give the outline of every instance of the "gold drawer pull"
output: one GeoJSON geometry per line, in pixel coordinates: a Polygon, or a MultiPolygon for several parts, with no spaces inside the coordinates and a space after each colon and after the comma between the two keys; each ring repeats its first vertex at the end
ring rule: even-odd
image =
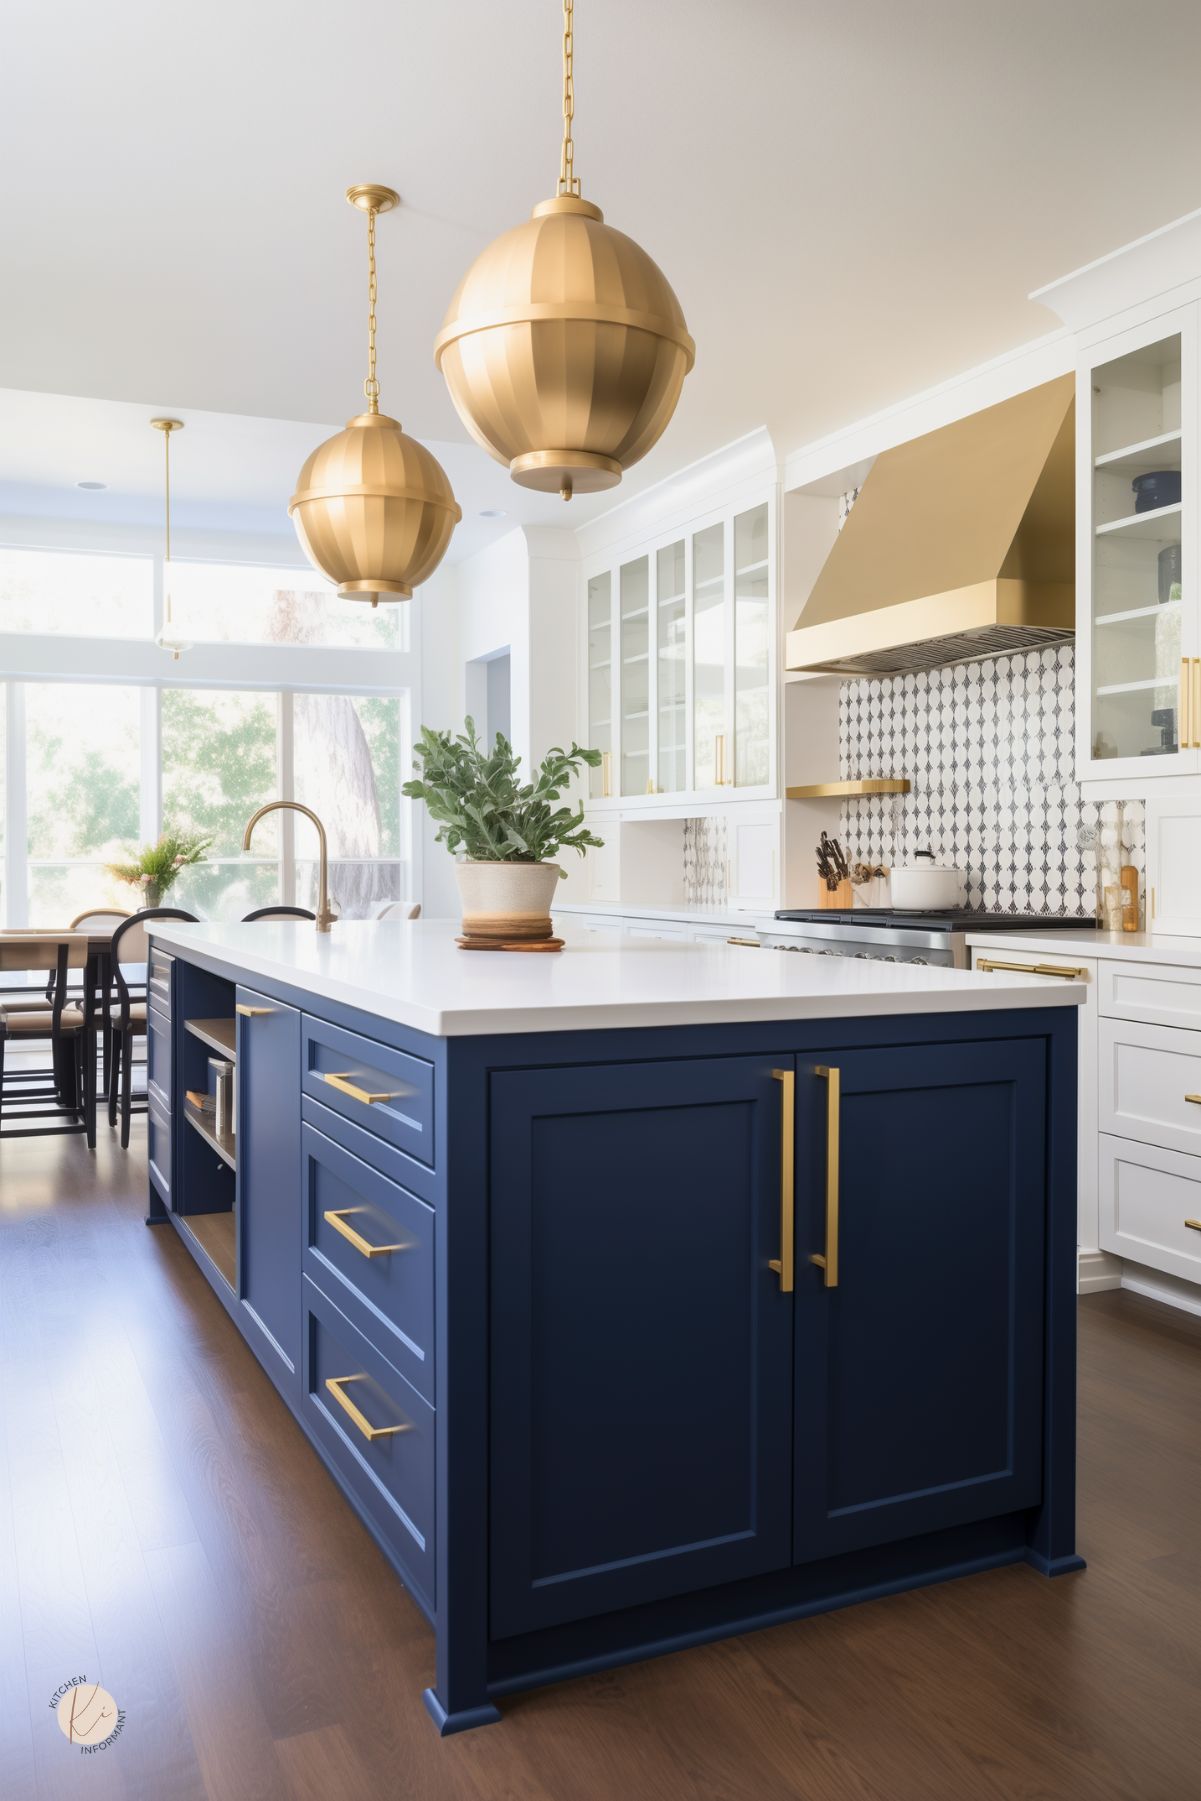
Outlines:
{"type": "MultiPolygon", "coordinates": [[[[762,948],[761,940],[742,937],[731,937],[726,940],[727,945],[751,948],[762,948]]],[[[773,1075],[783,1079],[782,1072],[773,1071],[773,1075]]]]}
{"type": "Polygon", "coordinates": [[[1188,1103],[1201,1105],[1201,1094],[1193,1093],[1186,1093],[1183,1098],[1188,1103]]]}
{"type": "Polygon", "coordinates": [[[1201,1233],[1201,1220],[1185,1218],[1184,1223],[1186,1227],[1197,1231],[1201,1233]]]}
{"type": "Polygon", "coordinates": [[[340,1092],[362,1103],[369,1105],[383,1103],[403,1098],[404,1091],[388,1092],[369,1092],[350,1080],[347,1072],[328,1072],[323,1075],[323,1080],[340,1092]]]}
{"type": "Polygon", "coordinates": [[[1045,977],[1053,977],[1068,980],[1086,978],[1089,973],[1087,967],[1071,966],[1052,966],[1048,964],[1032,964],[982,958],[977,958],[974,967],[983,972],[999,971],[1030,974],[1045,977]]]}
{"type": "Polygon", "coordinates": [[[338,1378],[326,1378],[325,1387],[352,1421],[363,1437],[372,1442],[383,1437],[400,1434],[414,1429],[410,1424],[404,1423],[382,1427],[373,1426],[362,1412],[343,1390],[350,1384],[367,1380],[366,1376],[357,1374],[338,1378]]]}
{"type": "Polygon", "coordinates": [[[841,1075],[838,1067],[816,1066],[814,1074],[827,1081],[826,1244],[824,1253],[811,1253],[809,1261],[824,1271],[824,1285],[828,1288],[838,1287],[839,1280],[840,1135],[840,1101],[841,1075]]]}
{"type": "Polygon", "coordinates": [[[323,1219],[365,1257],[370,1258],[410,1249],[409,1245],[398,1243],[373,1245],[346,1222],[349,1215],[367,1211],[362,1207],[323,1211],[323,1219]]]}
{"type": "Polygon", "coordinates": [[[780,1258],[769,1259],[769,1268],[778,1275],[780,1291],[789,1294],[794,1290],[795,1240],[795,1075],[793,1071],[774,1069],[771,1076],[781,1084],[781,1195],[780,1258]]]}
{"type": "Polygon", "coordinates": [[[250,1005],[245,1003],[237,1002],[235,1008],[237,1014],[247,1018],[268,1015],[276,1010],[268,1007],[250,1005]]]}

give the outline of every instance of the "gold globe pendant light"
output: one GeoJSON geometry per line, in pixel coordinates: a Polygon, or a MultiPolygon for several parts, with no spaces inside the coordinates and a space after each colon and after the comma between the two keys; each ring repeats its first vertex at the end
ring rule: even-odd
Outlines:
{"type": "Polygon", "coordinates": [[[376,217],[400,203],[396,191],[376,184],[360,184],[347,189],[346,200],[368,216],[368,373],[363,384],[368,410],[349,420],[345,429],[318,446],[304,464],[288,508],[304,551],[318,570],[335,583],[340,597],[371,602],[411,598],[413,589],[428,578],[441,562],[461,513],[443,468],[426,448],[403,432],[399,422],[379,411],[379,385],[376,374],[376,217]]]}
{"type": "Polygon", "coordinates": [[[696,351],[677,298],[656,262],[634,241],[605,223],[600,209],[582,198],[574,169],[573,0],[564,0],[564,132],[557,194],[535,206],[531,218],[495,240],[464,275],[435,342],[435,359],[468,432],[522,485],[563,495],[611,488],[659,439],[673,414],[696,351]]]}

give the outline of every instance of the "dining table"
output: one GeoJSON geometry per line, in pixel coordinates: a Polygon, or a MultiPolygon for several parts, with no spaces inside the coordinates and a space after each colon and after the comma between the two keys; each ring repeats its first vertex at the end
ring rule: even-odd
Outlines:
{"type": "MultiPolygon", "coordinates": [[[[84,1095],[77,1094],[73,1057],[63,1044],[54,1048],[54,1084],[60,1105],[83,1113],[88,1147],[94,1149],[97,1094],[97,1031],[103,1021],[103,1008],[107,1005],[111,986],[111,930],[73,931],[57,927],[22,927],[0,928],[0,973],[50,974],[30,967],[28,941],[50,939],[74,947],[86,943],[86,961],[83,971],[82,997],[84,1017],[84,1095]]],[[[30,984],[24,998],[32,998],[38,991],[38,984],[30,984]]]]}

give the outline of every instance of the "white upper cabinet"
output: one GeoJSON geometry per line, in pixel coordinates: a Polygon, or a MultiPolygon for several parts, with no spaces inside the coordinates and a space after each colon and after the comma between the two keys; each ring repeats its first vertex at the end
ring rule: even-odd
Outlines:
{"type": "Polygon", "coordinates": [[[1197,308],[1192,304],[1093,345],[1079,367],[1079,442],[1077,608],[1078,771],[1081,781],[1119,792],[1154,791],[1165,777],[1195,776],[1201,768],[1201,622],[1197,578],[1197,308]]]}
{"type": "Polygon", "coordinates": [[[605,762],[589,783],[592,803],[623,811],[664,810],[679,802],[704,804],[776,797],[776,682],[775,507],[772,497],[758,503],[709,514],[688,527],[614,557],[585,575],[585,685],[588,743],[605,753],[605,762]]]}

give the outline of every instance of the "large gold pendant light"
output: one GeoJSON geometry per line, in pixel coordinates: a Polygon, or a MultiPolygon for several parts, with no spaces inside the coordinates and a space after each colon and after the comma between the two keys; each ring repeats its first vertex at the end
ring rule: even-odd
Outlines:
{"type": "Polygon", "coordinates": [[[164,512],[163,613],[162,628],[156,640],[158,647],[170,652],[173,660],[179,661],[182,653],[192,648],[192,641],[186,641],[176,632],[173,617],[172,590],[173,568],[171,552],[171,516],[170,449],[171,436],[175,431],[183,429],[184,422],[172,417],[161,416],[149,420],[152,428],[163,434],[164,454],[164,512]]]}
{"type": "Polygon", "coordinates": [[[461,513],[444,470],[426,448],[403,432],[397,420],[379,412],[379,385],[376,374],[376,217],[398,205],[399,194],[378,184],[362,184],[347,189],[346,200],[368,216],[368,373],[363,385],[368,410],[349,420],[345,429],[321,444],[305,461],[288,508],[302,546],[313,564],[337,586],[340,597],[371,602],[411,598],[414,587],[427,580],[441,561],[461,513]]]}
{"type": "Polygon", "coordinates": [[[609,488],[657,442],[672,416],[696,352],[678,301],[661,269],[637,243],[605,223],[600,209],[582,198],[574,167],[573,2],[564,0],[564,131],[557,194],[535,206],[531,219],[497,238],[466,272],[435,342],[435,357],[460,416],[473,437],[524,486],[563,495],[609,488]]]}

